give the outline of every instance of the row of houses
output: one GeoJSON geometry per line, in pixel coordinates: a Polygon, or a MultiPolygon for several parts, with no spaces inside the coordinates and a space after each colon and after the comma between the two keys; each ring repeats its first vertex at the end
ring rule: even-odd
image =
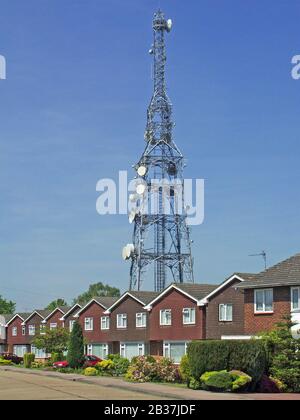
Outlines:
{"type": "Polygon", "coordinates": [[[54,311],[35,310],[31,313],[18,313],[8,316],[4,315],[0,316],[0,350],[14,353],[20,356],[29,351],[35,353],[37,358],[45,358],[44,352],[36,349],[33,344],[34,337],[48,328],[64,327],[71,331],[76,320],[81,324],[87,345],[86,352],[103,358],[110,353],[119,353],[123,356],[130,358],[136,355],[162,355],[174,359],[177,363],[185,353],[188,343],[192,340],[217,339],[245,339],[255,336],[260,332],[269,330],[286,315],[292,315],[294,321],[300,324],[300,253],[258,274],[235,273],[219,285],[205,284],[172,284],[160,293],[145,291],[128,291],[119,298],[103,297],[94,297],[82,308],[78,303],[71,307],[57,307],[54,311]]]}

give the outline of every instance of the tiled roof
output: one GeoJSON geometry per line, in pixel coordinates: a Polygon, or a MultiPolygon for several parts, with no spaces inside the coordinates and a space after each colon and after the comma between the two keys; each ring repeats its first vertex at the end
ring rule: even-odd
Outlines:
{"type": "Polygon", "coordinates": [[[150,291],[129,291],[130,294],[135,297],[146,305],[149,303],[159,295],[159,293],[150,291]]]}
{"type": "Polygon", "coordinates": [[[263,287],[284,286],[300,285],[300,254],[297,254],[281,262],[258,274],[254,275],[248,279],[244,282],[240,283],[237,287],[242,289],[249,288],[263,287]]]}
{"type": "Polygon", "coordinates": [[[117,297],[109,297],[106,296],[102,297],[94,297],[93,299],[96,301],[106,309],[108,308],[116,302],[119,298],[117,297]]]}
{"type": "Polygon", "coordinates": [[[218,287],[218,285],[214,284],[186,283],[173,283],[177,288],[188,294],[198,300],[205,298],[206,296],[218,287]]]}

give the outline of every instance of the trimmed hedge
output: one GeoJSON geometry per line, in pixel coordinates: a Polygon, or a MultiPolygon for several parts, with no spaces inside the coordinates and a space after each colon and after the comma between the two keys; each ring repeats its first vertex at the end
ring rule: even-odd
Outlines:
{"type": "Polygon", "coordinates": [[[197,379],[206,372],[211,371],[218,371],[227,370],[225,371],[238,370],[243,371],[253,378],[252,387],[254,388],[264,373],[267,367],[267,357],[264,344],[261,340],[207,340],[205,341],[194,341],[189,344],[187,353],[192,376],[197,379]]]}

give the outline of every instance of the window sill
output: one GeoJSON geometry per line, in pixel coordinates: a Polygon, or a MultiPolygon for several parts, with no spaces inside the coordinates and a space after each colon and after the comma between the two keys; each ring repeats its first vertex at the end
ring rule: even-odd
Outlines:
{"type": "Polygon", "coordinates": [[[274,314],[274,311],[258,311],[256,312],[255,310],[254,315],[270,315],[274,314]]]}

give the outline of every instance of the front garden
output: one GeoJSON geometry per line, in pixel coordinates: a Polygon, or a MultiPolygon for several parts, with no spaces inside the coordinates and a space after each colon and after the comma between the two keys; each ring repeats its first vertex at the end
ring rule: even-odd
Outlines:
{"type": "MultiPolygon", "coordinates": [[[[62,332],[51,332],[49,343],[47,344],[47,335],[36,339],[35,345],[52,351],[52,358],[44,362],[35,361],[34,354],[25,354],[22,367],[29,369],[40,369],[50,371],[54,370],[65,374],[72,373],[81,374],[87,376],[101,376],[120,377],[128,381],[137,382],[150,382],[174,384],[184,384],[191,389],[218,392],[259,392],[263,393],[294,392],[300,392],[300,354],[299,350],[300,340],[293,339],[290,332],[291,322],[288,320],[278,325],[272,332],[262,335],[260,339],[246,340],[217,340],[195,341],[189,344],[187,354],[183,357],[179,366],[174,364],[172,360],[162,357],[143,356],[135,357],[130,361],[119,355],[108,355],[106,359],[92,366],[88,366],[84,356],[84,340],[80,325],[76,322],[70,338],[63,344],[66,338],[62,332]],[[67,348],[67,357],[68,367],[60,368],[54,368],[52,363],[63,360],[62,351],[67,348]]],[[[12,362],[0,358],[0,366],[12,365],[12,362]]]]}

